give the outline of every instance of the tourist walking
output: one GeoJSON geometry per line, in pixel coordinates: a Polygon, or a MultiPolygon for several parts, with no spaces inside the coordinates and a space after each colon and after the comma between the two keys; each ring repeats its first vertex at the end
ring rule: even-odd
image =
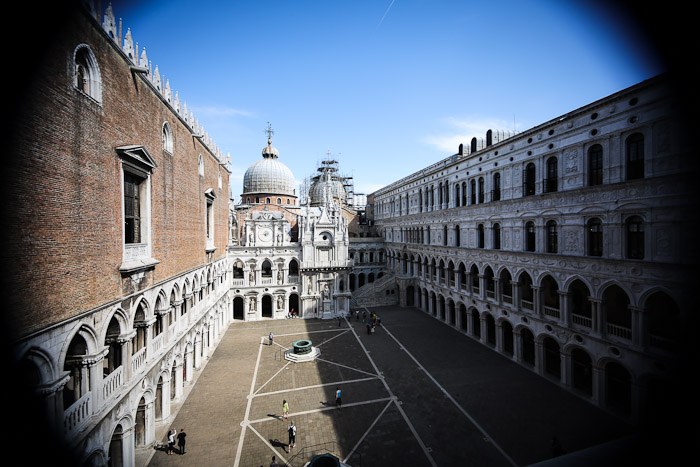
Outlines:
{"type": "Polygon", "coordinates": [[[184,430],[185,429],[181,429],[177,436],[178,444],[179,451],[181,455],[185,455],[185,442],[186,434],[184,430]]]}
{"type": "Polygon", "coordinates": [[[288,417],[289,411],[289,407],[288,403],[285,398],[285,400],[283,400],[282,408],[283,416],[286,420],[288,417]]]}
{"type": "Polygon", "coordinates": [[[288,429],[288,443],[290,448],[292,448],[295,446],[296,432],[296,426],[295,426],[293,421],[291,421],[289,426],[288,429]]]}
{"type": "Polygon", "coordinates": [[[336,406],[340,409],[342,405],[341,390],[338,386],[336,390],[336,406]]]}
{"type": "Polygon", "coordinates": [[[270,331],[268,337],[268,341],[270,346],[274,345],[273,344],[274,339],[274,335],[273,335],[272,331],[270,331]]]}
{"type": "Polygon", "coordinates": [[[167,454],[170,455],[173,453],[174,447],[176,440],[176,436],[177,432],[174,428],[168,431],[168,445],[167,454]]]}

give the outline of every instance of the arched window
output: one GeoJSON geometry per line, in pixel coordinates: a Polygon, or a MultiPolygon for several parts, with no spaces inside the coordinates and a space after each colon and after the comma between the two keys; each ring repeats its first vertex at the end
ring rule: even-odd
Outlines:
{"type": "Polygon", "coordinates": [[[640,133],[636,133],[629,136],[626,141],[626,168],[627,180],[631,180],[644,178],[644,136],[640,133]]]}
{"type": "Polygon", "coordinates": [[[601,185],[603,182],[603,150],[601,145],[597,144],[588,149],[588,185],[591,186],[601,185]]]}
{"type": "Polygon", "coordinates": [[[484,203],[484,179],[483,177],[479,177],[478,182],[478,200],[479,204],[484,203]]]}
{"type": "Polygon", "coordinates": [[[535,163],[529,163],[526,167],[524,173],[523,188],[523,192],[524,196],[530,196],[535,194],[536,190],[535,167],[535,163]]]}
{"type": "Polygon", "coordinates": [[[261,276],[267,278],[271,278],[272,276],[272,264],[269,260],[265,260],[262,265],[261,270],[261,276]]]}
{"type": "Polygon", "coordinates": [[[447,226],[443,226],[443,246],[447,246],[448,242],[447,240],[448,238],[448,231],[447,226]]]}
{"type": "Polygon", "coordinates": [[[101,103],[102,93],[101,78],[99,69],[94,54],[87,45],[83,44],[76,48],[74,55],[74,80],[73,84],[75,88],[87,95],[96,101],[101,103]]]}
{"type": "Polygon", "coordinates": [[[500,224],[497,223],[492,226],[493,240],[493,244],[492,242],[493,249],[501,249],[501,231],[500,224]]]}
{"type": "Polygon", "coordinates": [[[588,256],[602,256],[603,239],[602,234],[602,224],[600,219],[594,218],[589,220],[587,224],[588,256]]]}
{"type": "Polygon", "coordinates": [[[461,243],[460,226],[458,225],[454,227],[455,245],[456,246],[461,246],[461,243]]]}
{"type": "Polygon", "coordinates": [[[484,225],[480,223],[477,227],[477,247],[480,248],[484,248],[484,225]]]}
{"type": "Polygon", "coordinates": [[[163,150],[170,154],[174,153],[173,152],[173,141],[172,132],[170,126],[168,122],[164,122],[162,129],[162,144],[163,150]]]}
{"type": "Polygon", "coordinates": [[[278,205],[282,204],[281,198],[278,197],[277,199],[277,203],[278,205]]]}
{"type": "Polygon", "coordinates": [[[626,220],[626,244],[627,258],[632,259],[644,259],[645,255],[645,244],[643,220],[638,216],[632,216],[626,220]]]}
{"type": "Polygon", "coordinates": [[[558,162],[556,157],[551,157],[547,159],[546,166],[547,174],[545,179],[544,188],[544,192],[556,192],[558,189],[558,162]]]}
{"type": "Polygon", "coordinates": [[[546,223],[546,233],[547,237],[546,246],[546,253],[558,253],[557,225],[556,221],[551,220],[546,223]]]}
{"type": "Polygon", "coordinates": [[[525,250],[530,252],[534,252],[536,244],[535,241],[535,226],[533,221],[528,221],[525,226],[525,250]]]}
{"type": "Polygon", "coordinates": [[[498,172],[493,175],[493,178],[492,201],[497,201],[501,199],[501,176],[498,172]]]}
{"type": "Polygon", "coordinates": [[[299,264],[297,260],[296,259],[292,259],[289,264],[289,275],[292,276],[298,276],[299,274],[299,264]]]}
{"type": "Polygon", "coordinates": [[[472,204],[472,205],[476,204],[476,181],[477,180],[473,179],[470,182],[470,204],[472,204]]]}

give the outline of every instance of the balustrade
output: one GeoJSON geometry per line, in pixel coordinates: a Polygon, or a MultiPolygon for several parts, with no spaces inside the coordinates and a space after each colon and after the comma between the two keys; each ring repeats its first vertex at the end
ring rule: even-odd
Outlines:
{"type": "Polygon", "coordinates": [[[103,399],[105,400],[109,398],[113,392],[123,384],[123,366],[120,366],[103,378],[103,399]]]}
{"type": "Polygon", "coordinates": [[[544,313],[546,316],[550,316],[559,319],[560,317],[560,311],[558,308],[549,306],[544,306],[544,313]]]}
{"type": "Polygon", "coordinates": [[[142,368],[145,363],[146,359],[146,346],[137,352],[133,355],[131,360],[132,368],[132,374],[137,374],[140,369],[142,368]]]}
{"type": "Polygon", "coordinates": [[[627,327],[608,323],[607,326],[607,333],[614,336],[619,337],[626,339],[631,339],[632,336],[631,329],[627,327]]]}
{"type": "Polygon", "coordinates": [[[153,354],[154,355],[158,354],[163,347],[164,345],[164,334],[162,333],[153,338],[151,342],[152,355],[153,354]]]}
{"type": "Polygon", "coordinates": [[[582,326],[589,328],[593,327],[592,326],[592,318],[572,313],[572,322],[577,325],[582,326]]]}
{"type": "Polygon", "coordinates": [[[91,393],[87,393],[64,411],[64,430],[66,434],[76,431],[91,414],[91,393]]]}

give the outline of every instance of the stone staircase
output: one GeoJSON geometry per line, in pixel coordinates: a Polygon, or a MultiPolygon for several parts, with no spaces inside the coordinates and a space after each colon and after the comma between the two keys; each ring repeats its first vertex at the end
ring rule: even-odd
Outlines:
{"type": "Polygon", "coordinates": [[[353,308],[377,306],[396,305],[399,303],[399,299],[395,275],[392,273],[386,273],[385,275],[371,283],[366,284],[352,292],[350,303],[351,310],[353,308]],[[386,293],[393,290],[395,293],[386,293]]]}

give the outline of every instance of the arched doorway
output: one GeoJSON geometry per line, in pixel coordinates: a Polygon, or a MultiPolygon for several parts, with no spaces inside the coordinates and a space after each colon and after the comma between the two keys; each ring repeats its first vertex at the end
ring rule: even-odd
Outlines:
{"type": "Polygon", "coordinates": [[[546,374],[555,377],[559,380],[561,377],[561,363],[560,346],[552,337],[546,337],[543,339],[544,359],[544,370],[546,374]]]}
{"type": "Polygon", "coordinates": [[[244,301],[242,297],[235,297],[233,301],[233,316],[234,320],[245,320],[244,301]]]}
{"type": "Polygon", "coordinates": [[[606,384],[606,406],[615,411],[627,416],[630,414],[631,402],[631,375],[623,366],[615,362],[610,362],[605,366],[606,384]]]}
{"type": "Polygon", "coordinates": [[[264,295],[262,298],[262,317],[265,318],[272,318],[273,316],[273,312],[272,297],[269,295],[264,295]]]}
{"type": "Polygon", "coordinates": [[[522,353],[523,363],[533,367],[535,366],[535,341],[533,333],[527,328],[522,328],[521,333],[522,349],[522,353]]]}
{"type": "Polygon", "coordinates": [[[514,354],[514,345],[513,330],[512,326],[509,322],[505,320],[501,322],[501,327],[503,347],[503,353],[507,355],[512,357],[514,354]]]}
{"type": "Polygon", "coordinates": [[[572,387],[577,390],[581,391],[588,395],[592,395],[592,362],[590,357],[586,351],[576,347],[571,353],[572,369],[572,387]]]}

